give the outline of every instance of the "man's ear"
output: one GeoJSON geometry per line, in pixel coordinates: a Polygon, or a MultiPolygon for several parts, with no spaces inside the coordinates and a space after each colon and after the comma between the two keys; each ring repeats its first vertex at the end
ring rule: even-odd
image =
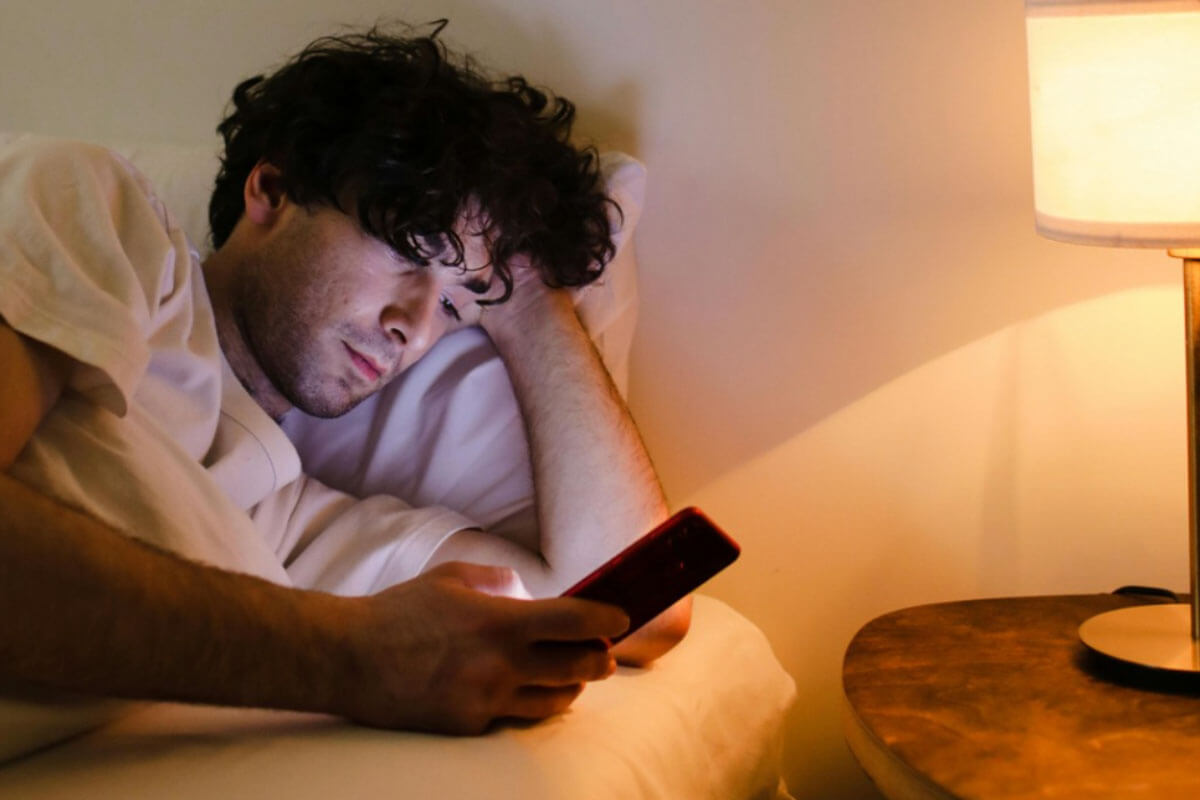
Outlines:
{"type": "Polygon", "coordinates": [[[279,168],[261,159],[247,176],[244,186],[244,200],[245,216],[253,223],[269,227],[276,221],[289,200],[283,187],[282,173],[279,168]]]}

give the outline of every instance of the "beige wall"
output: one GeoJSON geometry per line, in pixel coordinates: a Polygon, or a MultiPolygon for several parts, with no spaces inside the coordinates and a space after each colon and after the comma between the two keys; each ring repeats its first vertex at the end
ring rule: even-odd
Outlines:
{"type": "Polygon", "coordinates": [[[583,133],[633,152],[650,165],[650,196],[638,237],[642,266],[643,318],[635,348],[632,403],[674,504],[701,503],[744,543],[745,556],[713,589],[766,629],[800,689],[788,750],[790,783],[799,797],[870,796],[840,740],[840,657],[852,633],[872,616],[908,604],[985,595],[1104,591],[1134,581],[1185,588],[1182,332],[1177,266],[1161,253],[1119,252],[1052,244],[1032,234],[1021,2],[1017,0],[503,0],[399,2],[340,0],[159,2],[0,0],[0,126],[88,136],[207,142],[231,85],[338,22],[364,22],[384,12],[414,21],[450,16],[449,37],[505,70],[522,71],[580,101],[583,133]]]}

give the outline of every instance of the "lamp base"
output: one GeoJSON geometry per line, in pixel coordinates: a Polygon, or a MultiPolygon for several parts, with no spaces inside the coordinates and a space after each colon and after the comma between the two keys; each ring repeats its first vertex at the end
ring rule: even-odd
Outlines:
{"type": "Polygon", "coordinates": [[[1191,637],[1191,608],[1189,603],[1133,606],[1104,613],[1088,619],[1079,627],[1079,636],[1087,647],[1105,656],[1134,665],[1184,673],[1200,673],[1200,643],[1191,637]]]}

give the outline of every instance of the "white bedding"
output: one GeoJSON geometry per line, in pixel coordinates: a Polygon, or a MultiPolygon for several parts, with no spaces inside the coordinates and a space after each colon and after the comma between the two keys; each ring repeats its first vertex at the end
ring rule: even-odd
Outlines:
{"type": "Polygon", "coordinates": [[[628,800],[777,798],[783,716],[793,697],[794,684],[777,662],[765,638],[753,625],[717,600],[697,596],[692,633],[649,670],[621,668],[610,680],[589,685],[567,714],[534,725],[502,727],[480,738],[456,738],[368,729],[318,715],[169,704],[154,704],[92,734],[0,768],[0,798],[16,800],[138,800],[145,798],[246,800],[278,797],[293,800],[363,800],[378,798],[427,798],[453,800],[628,800]]]}

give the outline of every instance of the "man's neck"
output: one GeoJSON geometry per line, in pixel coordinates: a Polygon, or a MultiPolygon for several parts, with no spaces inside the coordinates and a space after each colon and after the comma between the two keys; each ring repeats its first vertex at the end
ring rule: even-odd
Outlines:
{"type": "Polygon", "coordinates": [[[246,341],[242,326],[238,323],[232,298],[230,277],[235,266],[224,250],[217,250],[205,260],[202,268],[213,311],[218,340],[227,361],[236,377],[249,394],[271,418],[278,422],[292,406],[277,390],[263,371],[246,341]]]}

